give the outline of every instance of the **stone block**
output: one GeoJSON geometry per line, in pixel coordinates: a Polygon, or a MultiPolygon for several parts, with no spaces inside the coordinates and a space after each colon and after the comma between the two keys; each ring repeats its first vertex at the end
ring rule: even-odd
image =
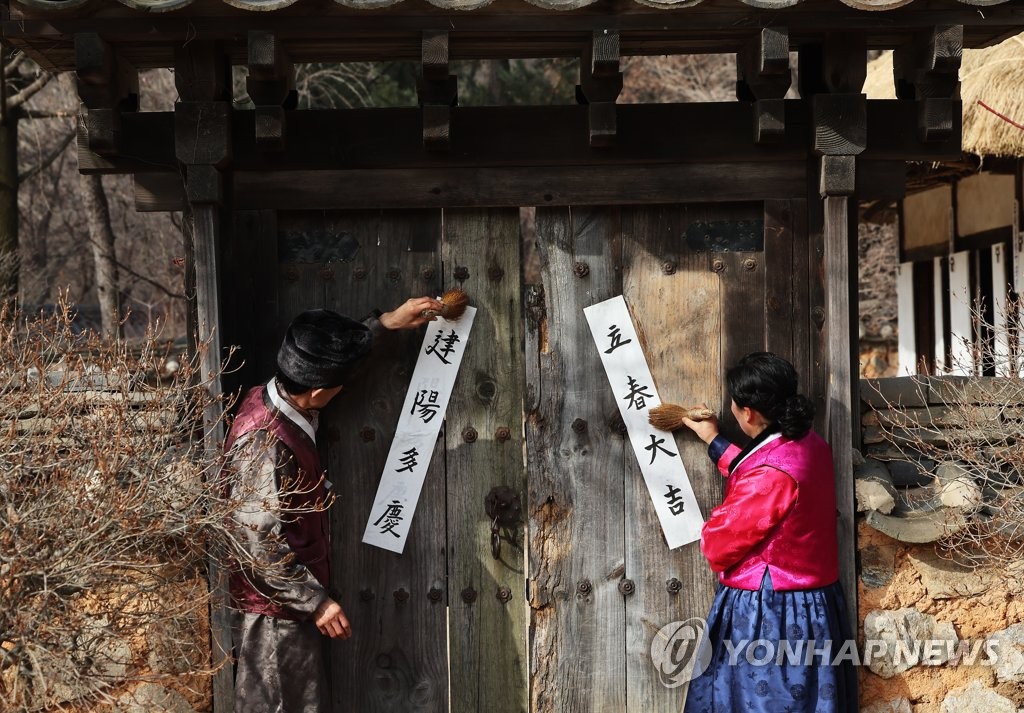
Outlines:
{"type": "Polygon", "coordinates": [[[979,681],[973,681],[967,688],[954,692],[949,693],[943,701],[941,708],[941,713],[1018,713],[1016,705],[979,681]]]}

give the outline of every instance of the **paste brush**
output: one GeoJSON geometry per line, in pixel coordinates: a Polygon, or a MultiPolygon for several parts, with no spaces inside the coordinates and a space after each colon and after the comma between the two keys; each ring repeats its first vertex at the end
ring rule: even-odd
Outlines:
{"type": "Polygon", "coordinates": [[[443,307],[439,310],[428,309],[421,312],[422,317],[431,318],[439,316],[451,321],[456,321],[463,315],[469,303],[468,295],[463,291],[459,289],[452,289],[445,292],[440,298],[443,307]]]}
{"type": "Polygon", "coordinates": [[[671,404],[662,404],[649,410],[649,423],[659,429],[666,431],[675,431],[684,425],[683,419],[687,418],[694,421],[702,421],[714,417],[715,413],[705,407],[687,407],[671,404]]]}

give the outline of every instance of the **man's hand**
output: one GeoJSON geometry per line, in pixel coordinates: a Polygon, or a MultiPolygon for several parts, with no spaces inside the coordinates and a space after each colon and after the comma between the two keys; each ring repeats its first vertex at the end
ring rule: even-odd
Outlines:
{"type": "Polygon", "coordinates": [[[314,622],[321,633],[331,638],[348,639],[352,633],[350,624],[341,606],[332,599],[328,598],[323,601],[314,612],[314,622]]]}
{"type": "MultiPolygon", "coordinates": [[[[684,424],[693,431],[704,442],[710,444],[719,433],[716,416],[711,416],[710,418],[698,421],[685,417],[682,420],[684,424]]],[[[701,403],[698,408],[708,408],[705,404],[701,403]]]]}
{"type": "Polygon", "coordinates": [[[441,301],[428,297],[409,298],[405,303],[404,303],[392,311],[384,313],[380,316],[379,320],[384,327],[390,330],[414,328],[433,320],[434,316],[424,317],[423,312],[428,309],[439,313],[443,307],[441,301]]]}

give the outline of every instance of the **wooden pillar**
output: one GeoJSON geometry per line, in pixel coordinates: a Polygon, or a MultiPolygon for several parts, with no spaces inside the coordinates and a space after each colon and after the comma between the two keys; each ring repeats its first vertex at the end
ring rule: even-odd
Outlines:
{"type": "MultiPolygon", "coordinates": [[[[180,98],[175,108],[175,151],[184,177],[192,230],[192,261],[195,277],[194,295],[196,312],[194,339],[196,344],[203,346],[200,376],[216,397],[222,393],[221,377],[222,343],[219,266],[222,244],[225,238],[225,216],[230,214],[226,199],[228,182],[224,174],[231,156],[230,125],[230,67],[220,48],[211,42],[193,41],[177,51],[175,61],[175,82],[180,98]]],[[[214,593],[210,614],[212,663],[218,665],[231,653],[231,635],[227,609],[226,592],[219,588],[214,593]]],[[[233,708],[234,697],[232,668],[229,664],[221,667],[213,679],[214,713],[229,713],[233,708]]],[[[206,447],[209,455],[220,450],[224,433],[219,402],[205,413],[206,447]]],[[[218,583],[219,574],[211,562],[210,585],[218,583]]]]}
{"type": "Polygon", "coordinates": [[[827,376],[824,388],[824,426],[826,438],[832,446],[835,471],[840,574],[847,600],[852,631],[857,631],[855,513],[853,482],[852,448],[859,446],[858,352],[856,255],[857,233],[855,188],[856,156],[866,149],[866,97],[860,93],[866,73],[866,49],[863,37],[847,33],[826,36],[822,43],[800,48],[800,80],[802,97],[810,98],[813,115],[813,139],[821,212],[812,211],[811,220],[820,219],[823,253],[825,343],[823,347],[827,376]]]}

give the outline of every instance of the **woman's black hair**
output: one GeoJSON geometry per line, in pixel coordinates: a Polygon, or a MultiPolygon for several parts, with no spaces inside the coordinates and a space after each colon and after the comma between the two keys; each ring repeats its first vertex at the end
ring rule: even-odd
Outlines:
{"type": "Polygon", "coordinates": [[[277,383],[283,391],[290,395],[299,395],[311,391],[313,387],[301,384],[286,376],[278,369],[276,373],[275,379],[277,383]]]}
{"type": "Polygon", "coordinates": [[[744,356],[726,374],[727,387],[734,402],[740,407],[752,408],[776,425],[783,436],[793,439],[799,439],[809,431],[813,422],[815,408],[813,402],[797,392],[798,378],[795,368],[788,361],[769,352],[756,352],[744,356]]]}

